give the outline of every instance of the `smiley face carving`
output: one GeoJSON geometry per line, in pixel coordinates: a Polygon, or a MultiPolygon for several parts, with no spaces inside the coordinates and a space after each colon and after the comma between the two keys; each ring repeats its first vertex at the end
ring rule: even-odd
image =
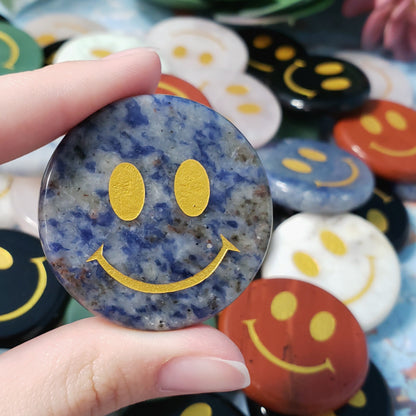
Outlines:
{"type": "Polygon", "coordinates": [[[244,40],[247,46],[249,53],[249,57],[248,72],[260,80],[273,89],[275,77],[287,66],[296,59],[302,58],[306,53],[304,47],[293,39],[277,31],[266,28],[253,27],[249,28],[238,29],[238,33],[244,40]]]}
{"type": "Polygon", "coordinates": [[[251,385],[244,390],[248,397],[268,409],[283,414],[318,414],[337,408],[348,400],[359,389],[365,378],[368,361],[365,337],[356,320],[344,305],[328,293],[319,288],[308,283],[287,278],[255,280],[237,300],[220,314],[219,329],[232,339],[240,349],[246,361],[251,377],[251,385]],[[347,353],[350,360],[344,359],[347,353]]]}
{"type": "Polygon", "coordinates": [[[414,141],[414,133],[416,129],[416,112],[412,109],[396,103],[382,100],[369,100],[359,111],[348,117],[339,120],[336,124],[334,130],[334,136],[338,145],[348,151],[355,154],[367,163],[376,174],[391,180],[414,181],[416,177],[416,147],[414,141]]]}
{"type": "Polygon", "coordinates": [[[67,301],[67,294],[53,276],[51,269],[47,264],[41,248],[39,240],[27,234],[12,230],[1,230],[0,235],[0,347],[12,347],[49,329],[54,321],[59,317],[67,301]]]}
{"type": "Polygon", "coordinates": [[[276,92],[282,105],[294,110],[317,112],[321,111],[332,112],[340,112],[349,111],[358,107],[367,99],[370,89],[368,80],[362,71],[352,64],[334,57],[314,56],[306,56],[288,63],[282,72],[281,77],[276,78],[276,92]]]}
{"type": "Polygon", "coordinates": [[[223,26],[208,19],[192,17],[174,17],[164,20],[153,26],[147,35],[147,42],[149,46],[156,47],[161,56],[168,64],[170,71],[173,75],[182,77],[185,69],[191,72],[205,70],[222,70],[240,72],[244,71],[248,60],[248,54],[245,44],[235,32],[223,26]]]}
{"type": "Polygon", "coordinates": [[[299,211],[326,213],[340,213],[354,208],[365,202],[371,195],[374,185],[374,176],[365,164],[338,147],[324,142],[316,142],[305,139],[286,139],[260,149],[258,153],[265,166],[271,188],[273,200],[278,204],[299,211]]]}
{"type": "MultiPolygon", "coordinates": [[[[195,286],[211,276],[220,264],[228,251],[240,251],[222,235],[220,235],[222,243],[220,251],[211,263],[199,272],[181,281],[165,284],[153,284],[137,280],[125,275],[109,264],[103,254],[104,243],[86,262],[97,261],[108,274],[121,284],[133,290],[146,293],[168,293],[186,289],[195,286]]],[[[132,164],[122,163],[115,168],[110,176],[109,193],[110,203],[117,216],[122,220],[128,221],[137,218],[143,208],[145,197],[145,188],[141,174],[132,164]]],[[[175,194],[178,205],[185,214],[191,217],[200,216],[208,204],[210,190],[209,185],[209,179],[204,168],[198,161],[189,159],[181,164],[176,173],[174,185],[175,194]]]]}
{"type": "Polygon", "coordinates": [[[46,255],[66,288],[88,309],[122,324],[144,329],[166,329],[186,326],[214,315],[243,290],[260,267],[270,234],[271,216],[271,202],[265,173],[255,152],[237,129],[217,113],[200,104],[174,96],[156,95],[138,97],[120,102],[103,109],[69,134],[62,145],[44,180],[40,213],[41,233],[46,255]],[[85,146],[80,137],[86,135],[91,138],[85,146]]]}
{"type": "Polygon", "coordinates": [[[364,331],[370,331],[385,319],[396,303],[400,286],[400,268],[397,254],[385,236],[373,225],[360,217],[350,214],[345,214],[331,217],[302,213],[291,217],[278,226],[273,236],[271,246],[262,268],[262,277],[288,276],[315,284],[333,294],[349,308],[361,325],[364,331]]]}

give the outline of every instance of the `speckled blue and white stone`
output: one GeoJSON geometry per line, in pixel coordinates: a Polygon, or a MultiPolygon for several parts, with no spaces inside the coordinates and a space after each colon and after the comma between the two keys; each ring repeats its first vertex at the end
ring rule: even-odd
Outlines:
{"type": "Polygon", "coordinates": [[[399,197],[404,201],[416,201],[416,183],[408,183],[400,182],[395,184],[395,190],[399,197]]]}
{"type": "Polygon", "coordinates": [[[270,240],[272,207],[266,174],[257,154],[248,142],[232,124],[213,110],[194,102],[177,97],[156,95],[131,98],[107,106],[70,131],[56,150],[43,178],[39,210],[40,234],[46,256],[64,287],[86,308],[119,324],[140,329],[160,330],[181,328],[210,318],[236,299],[254,277],[261,265],[270,240]],[[221,249],[221,234],[237,247],[239,252],[229,251],[213,274],[198,285],[179,291],[163,294],[147,294],[127,288],[108,275],[96,261],[86,261],[103,243],[105,259],[120,272],[135,279],[157,284],[180,281],[199,272],[212,262],[221,249]],[[110,204],[108,186],[111,173],[121,162],[130,162],[141,172],[146,190],[144,206],[139,216],[130,222],[122,221],[114,212],[110,204]],[[174,191],[175,174],[181,162],[194,158],[204,166],[210,181],[210,198],[206,209],[199,217],[189,217],[183,213],[176,202],[174,191]]]}
{"type": "Polygon", "coordinates": [[[364,203],[370,198],[374,185],[374,175],[362,161],[333,144],[303,139],[289,138],[257,150],[266,170],[269,181],[273,201],[287,208],[299,211],[328,214],[335,214],[349,211],[364,203]],[[309,167],[309,171],[304,173],[292,170],[283,164],[290,159],[309,167]],[[307,149],[320,154],[321,160],[314,160],[309,157],[302,156],[302,149],[307,149]]]}

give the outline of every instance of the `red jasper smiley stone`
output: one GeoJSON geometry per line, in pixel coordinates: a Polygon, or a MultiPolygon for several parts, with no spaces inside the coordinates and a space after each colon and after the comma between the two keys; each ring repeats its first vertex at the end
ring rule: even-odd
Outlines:
{"type": "Polygon", "coordinates": [[[339,408],[349,400],[363,385],[368,369],[368,356],[365,336],[357,321],[342,302],[318,287],[298,280],[279,278],[277,279],[260,279],[253,282],[236,301],[224,310],[219,319],[219,329],[231,338],[241,349],[251,376],[251,384],[245,391],[248,397],[266,408],[279,413],[297,415],[313,415],[339,408]]]}
{"type": "Polygon", "coordinates": [[[360,110],[347,117],[340,119],[336,124],[334,130],[334,137],[339,146],[359,157],[378,175],[391,180],[408,181],[416,182],[416,111],[412,109],[396,103],[382,100],[369,100],[360,110]]]}
{"type": "Polygon", "coordinates": [[[161,94],[177,96],[191,100],[199,103],[211,108],[211,106],[208,100],[202,92],[197,88],[191,84],[184,80],[175,76],[168,74],[162,74],[158,85],[155,94],[161,94]]]}

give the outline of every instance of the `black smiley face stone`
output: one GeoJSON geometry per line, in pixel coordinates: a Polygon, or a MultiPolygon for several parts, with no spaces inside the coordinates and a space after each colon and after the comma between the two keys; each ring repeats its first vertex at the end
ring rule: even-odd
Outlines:
{"type": "Polygon", "coordinates": [[[218,394],[197,394],[195,395],[190,395],[174,397],[165,399],[145,402],[132,406],[125,411],[121,416],[153,416],[157,415],[164,416],[245,416],[242,412],[227,400],[218,394]]]}
{"type": "Polygon", "coordinates": [[[284,68],[296,59],[303,59],[307,54],[305,48],[299,43],[290,37],[282,33],[272,29],[256,27],[251,28],[237,29],[238,34],[242,37],[246,44],[249,52],[249,62],[247,71],[273,89],[276,87],[276,79],[284,68]]]}
{"type": "Polygon", "coordinates": [[[56,280],[47,262],[38,239],[29,235],[14,230],[0,230],[0,347],[9,348],[17,345],[52,328],[60,319],[69,298],[68,294],[56,280]]]}
{"type": "MultiPolygon", "coordinates": [[[[394,416],[393,400],[387,384],[383,376],[374,364],[370,362],[369,370],[363,386],[344,406],[339,409],[319,414],[313,416],[394,416]]],[[[247,400],[250,416],[284,416],[267,409],[260,404],[248,399],[247,400]]]]}
{"type": "Polygon", "coordinates": [[[340,113],[352,110],[360,106],[368,98],[370,90],[369,81],[363,72],[353,64],[343,60],[328,56],[307,56],[295,60],[287,65],[277,80],[276,93],[282,105],[293,110],[307,112],[319,112],[340,113]]]}
{"type": "Polygon", "coordinates": [[[381,179],[377,179],[375,187],[369,200],[363,205],[352,212],[366,219],[375,225],[389,240],[397,251],[401,250],[407,241],[409,235],[410,227],[409,217],[406,209],[401,199],[396,194],[393,189],[393,184],[387,181],[381,179]]]}

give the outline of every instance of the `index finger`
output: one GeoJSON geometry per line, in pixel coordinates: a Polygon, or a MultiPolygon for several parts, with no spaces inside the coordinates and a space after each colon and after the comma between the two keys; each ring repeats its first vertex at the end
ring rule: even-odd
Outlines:
{"type": "Polygon", "coordinates": [[[33,71],[0,76],[0,149],[0,164],[38,148],[63,134],[75,125],[97,110],[114,101],[130,96],[151,93],[155,90],[160,76],[160,62],[156,53],[149,49],[132,49],[95,61],[67,62],[49,66],[33,71]]]}

